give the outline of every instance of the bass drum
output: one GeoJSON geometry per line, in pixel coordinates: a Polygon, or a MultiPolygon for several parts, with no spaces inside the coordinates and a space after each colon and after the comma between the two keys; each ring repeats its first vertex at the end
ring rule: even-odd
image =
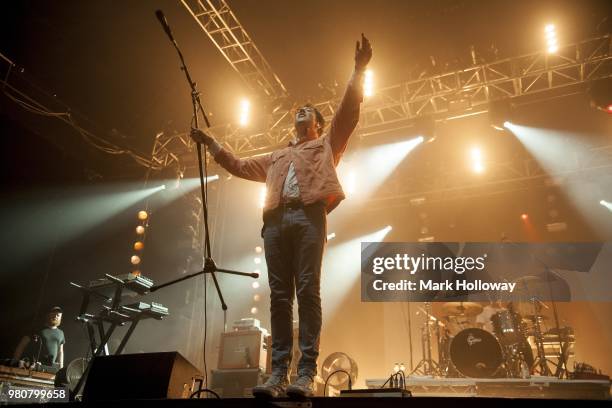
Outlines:
{"type": "Polygon", "coordinates": [[[450,346],[450,355],[451,361],[458,372],[467,377],[478,378],[491,378],[495,376],[503,361],[502,349],[497,339],[490,333],[484,330],[476,328],[468,328],[457,334],[452,340],[450,346]]]}

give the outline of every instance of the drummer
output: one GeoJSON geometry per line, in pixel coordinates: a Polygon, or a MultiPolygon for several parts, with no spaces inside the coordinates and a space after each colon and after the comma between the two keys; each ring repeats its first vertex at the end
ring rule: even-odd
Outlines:
{"type": "Polygon", "coordinates": [[[497,313],[506,309],[500,299],[493,301],[492,299],[488,305],[484,306],[481,313],[476,316],[476,321],[477,327],[481,328],[492,333],[493,331],[493,327],[491,317],[497,313]]]}

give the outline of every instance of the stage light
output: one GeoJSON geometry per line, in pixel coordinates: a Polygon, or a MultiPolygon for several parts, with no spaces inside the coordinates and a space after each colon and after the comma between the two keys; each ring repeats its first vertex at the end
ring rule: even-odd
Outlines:
{"type": "Polygon", "coordinates": [[[263,186],[260,191],[259,200],[259,206],[260,208],[264,208],[266,199],[267,191],[267,190],[266,186],[263,186]]]}
{"type": "Polygon", "coordinates": [[[164,184],[160,186],[161,191],[162,190],[165,190],[166,189],[166,185],[164,184]]]}
{"type": "Polygon", "coordinates": [[[260,286],[259,282],[255,281],[252,284],[252,288],[254,289],[258,289],[260,286]]]}
{"type": "Polygon", "coordinates": [[[134,250],[139,251],[143,249],[144,247],[144,246],[143,242],[139,241],[138,241],[134,243],[134,250]]]}
{"type": "Polygon", "coordinates": [[[328,241],[334,239],[336,236],[335,232],[333,232],[327,235],[327,239],[328,241]]]}
{"type": "Polygon", "coordinates": [[[373,71],[369,69],[365,71],[364,88],[364,96],[369,97],[373,95],[373,71]]]}
{"type": "Polygon", "coordinates": [[[430,115],[423,116],[418,116],[415,120],[414,124],[416,133],[420,135],[415,141],[418,144],[425,142],[425,143],[429,143],[434,141],[436,137],[436,123],[434,118],[430,115]]]}
{"type": "Polygon", "coordinates": [[[255,294],[253,297],[253,301],[256,302],[258,302],[260,300],[261,296],[259,294],[255,294]]]}
{"type": "Polygon", "coordinates": [[[148,217],[148,213],[146,211],[142,210],[138,212],[138,219],[142,221],[146,220],[148,217]]]}
{"type": "Polygon", "coordinates": [[[589,85],[589,89],[590,103],[592,107],[602,111],[608,114],[612,114],[612,78],[604,78],[592,81],[591,81],[589,85]]]}
{"type": "Polygon", "coordinates": [[[496,130],[501,131],[506,131],[507,125],[511,123],[511,121],[515,119],[515,108],[510,99],[506,98],[492,101],[489,104],[489,113],[488,111],[490,125],[496,130]]]}
{"type": "Polygon", "coordinates": [[[247,99],[243,99],[240,104],[240,113],[239,122],[240,126],[246,126],[248,123],[249,119],[250,107],[250,103],[247,99]]]}
{"type": "Polygon", "coordinates": [[[260,246],[256,246],[255,248],[255,252],[258,253],[262,253],[262,247],[260,246]]]}
{"type": "Polygon", "coordinates": [[[558,50],[558,45],[555,26],[553,24],[549,24],[545,26],[545,34],[547,46],[548,53],[556,53],[558,50]]]}
{"type": "Polygon", "coordinates": [[[481,149],[477,147],[475,147],[470,150],[470,156],[472,161],[471,165],[472,171],[478,174],[484,172],[484,165],[482,161],[482,157],[483,155],[481,149]]]}
{"type": "Polygon", "coordinates": [[[141,260],[139,256],[135,255],[134,254],[131,258],[131,262],[133,265],[137,265],[140,264],[141,260]]]}
{"type": "Polygon", "coordinates": [[[612,212],[612,203],[605,200],[601,200],[599,204],[606,208],[610,211],[612,212]]]}
{"type": "Polygon", "coordinates": [[[528,220],[528,214],[524,213],[522,214],[521,215],[521,219],[524,221],[528,220]]]}
{"type": "Polygon", "coordinates": [[[145,230],[146,229],[142,226],[140,225],[136,227],[136,232],[139,236],[140,235],[144,234],[145,230]]]}
{"type": "Polygon", "coordinates": [[[253,314],[257,314],[258,312],[258,311],[257,307],[252,307],[250,311],[252,315],[253,314]]]}
{"type": "Polygon", "coordinates": [[[509,129],[512,125],[513,124],[509,121],[505,121],[503,124],[504,128],[505,128],[509,129]]]}
{"type": "Polygon", "coordinates": [[[261,264],[261,258],[259,257],[255,257],[254,259],[254,263],[257,264],[261,264]]]}

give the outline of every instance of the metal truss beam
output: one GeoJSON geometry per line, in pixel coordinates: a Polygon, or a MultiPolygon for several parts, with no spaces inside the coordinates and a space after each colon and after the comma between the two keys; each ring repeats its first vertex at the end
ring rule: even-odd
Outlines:
{"type": "MultiPolygon", "coordinates": [[[[454,118],[487,111],[489,102],[507,98],[515,100],[532,96],[543,98],[571,94],[590,81],[612,76],[612,43],[610,34],[563,46],[554,55],[541,51],[411,81],[380,89],[364,103],[357,133],[363,138],[412,126],[415,118],[430,115],[439,120],[454,118]]],[[[294,137],[293,118],[289,111],[271,115],[271,126],[264,131],[251,133],[231,124],[213,127],[210,131],[224,146],[240,156],[245,157],[265,153],[286,145],[294,137]]],[[[193,164],[193,148],[186,139],[179,150],[171,150],[174,155],[188,164],[193,164]]],[[[314,104],[328,120],[332,117],[340,100],[334,99],[314,104]]],[[[166,158],[157,158],[156,162],[166,162],[166,158]]]]}
{"type": "Polygon", "coordinates": [[[287,92],[284,86],[272,69],[251,38],[236,17],[225,0],[180,0],[183,5],[233,68],[253,91],[274,99],[287,97],[287,92]]]}

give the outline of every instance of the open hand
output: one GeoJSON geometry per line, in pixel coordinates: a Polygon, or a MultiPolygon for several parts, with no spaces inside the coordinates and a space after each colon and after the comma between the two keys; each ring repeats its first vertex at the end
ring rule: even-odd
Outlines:
{"type": "Polygon", "coordinates": [[[207,146],[211,144],[214,140],[214,138],[208,135],[201,130],[199,129],[192,128],[190,133],[190,137],[197,143],[199,143],[207,145],[207,146]]]}
{"type": "Polygon", "coordinates": [[[372,50],[371,45],[368,39],[367,39],[362,32],[361,37],[361,45],[359,41],[356,42],[355,55],[355,70],[364,70],[371,59],[372,55],[372,50]]]}

